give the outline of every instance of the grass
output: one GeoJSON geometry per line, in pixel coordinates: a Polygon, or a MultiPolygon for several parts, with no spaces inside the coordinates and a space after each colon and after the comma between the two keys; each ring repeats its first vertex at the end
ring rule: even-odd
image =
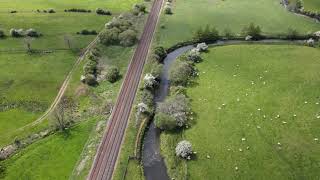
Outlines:
{"type": "Polygon", "coordinates": [[[0,140],[0,146],[10,143],[13,140],[6,138],[11,136],[17,128],[21,127],[33,121],[50,106],[51,101],[55,98],[60,86],[66,75],[66,74],[71,68],[74,62],[74,53],[60,52],[47,55],[30,55],[22,53],[23,54],[10,54],[10,57],[6,54],[0,54],[0,73],[1,71],[0,84],[1,98],[4,99],[1,103],[0,120],[0,136],[2,137],[0,140]],[[4,109],[8,104],[14,104],[13,108],[4,109]]]}
{"type": "MultiPolygon", "coordinates": [[[[112,84],[103,80],[97,87],[89,87],[80,83],[80,77],[83,72],[83,65],[87,62],[83,61],[76,69],[71,79],[65,95],[74,97],[78,105],[77,113],[81,116],[76,119],[82,121],[87,119],[91,119],[89,125],[86,121],[79,124],[81,128],[77,127],[71,131],[71,137],[63,140],[63,136],[54,135],[44,140],[42,140],[28,147],[19,154],[8,159],[5,163],[7,170],[5,179],[67,179],[71,174],[83,157],[83,148],[86,143],[89,136],[94,140],[98,134],[89,131],[97,120],[102,117],[107,120],[106,111],[101,111],[106,103],[110,101],[114,102],[117,96],[122,80],[122,79],[112,84]],[[46,168],[48,168],[53,171],[45,173],[46,168]],[[24,172],[25,169],[29,170],[24,172]]],[[[18,99],[19,101],[30,98],[34,98],[49,105],[52,99],[58,91],[64,77],[71,67],[67,65],[68,51],[59,51],[39,58],[39,62],[35,61],[33,57],[23,53],[19,54],[8,53],[1,55],[6,58],[3,65],[10,64],[11,59],[16,56],[26,57],[25,63],[18,58],[11,63],[19,65],[6,68],[2,66],[5,72],[8,72],[8,77],[22,81],[31,82],[34,84],[21,83],[21,87],[16,89],[2,88],[9,94],[5,96],[11,99],[11,94],[18,94],[10,91],[14,90],[22,94],[18,99]],[[17,70],[10,73],[9,68],[14,68],[17,70]],[[15,72],[27,72],[20,75],[15,72]],[[56,79],[60,79],[56,85],[54,84],[56,79]],[[29,88],[33,88],[33,92],[28,92],[29,88]],[[52,56],[53,62],[47,60],[52,56]],[[65,74],[57,74],[65,70],[65,74]],[[40,85],[45,84],[45,89],[40,85]],[[48,81],[48,84],[42,83],[48,81]],[[24,94],[20,88],[24,90],[24,94]],[[38,96],[37,92],[41,92],[38,96]]],[[[97,16],[93,14],[71,13],[66,13],[65,16],[69,15],[75,17],[64,20],[63,14],[59,12],[51,15],[57,17],[59,25],[54,33],[55,26],[40,18],[26,17],[36,25],[43,23],[46,25],[38,25],[42,28],[41,33],[49,32],[47,37],[44,36],[34,41],[33,47],[44,49],[49,48],[59,48],[64,46],[63,37],[66,31],[71,34],[73,43],[80,47],[84,44],[85,45],[95,37],[93,36],[87,36],[81,39],[76,35],[72,35],[76,29],[84,27],[86,22],[102,27],[112,17],[104,16],[97,16]],[[70,28],[66,24],[68,23],[74,24],[70,28]],[[82,21],[78,19],[86,18],[82,21]]],[[[32,117],[26,115],[31,112],[20,115],[23,109],[14,109],[16,112],[9,113],[6,118],[10,117],[14,120],[8,121],[4,118],[2,123],[9,127],[14,126],[10,130],[4,129],[1,133],[1,142],[0,147],[6,144],[13,142],[14,137],[24,137],[44,127],[48,127],[48,122],[46,121],[38,126],[29,128],[22,132],[15,131],[15,129],[33,120],[42,113],[31,113],[32,117]],[[15,122],[18,115],[25,117],[18,122],[15,122]],[[2,139],[5,135],[7,139],[2,139]]],[[[129,61],[134,51],[135,46],[126,48],[118,46],[105,46],[99,45],[102,55],[101,62],[105,67],[114,65],[119,67],[122,75],[126,72],[129,61]]],[[[5,44],[6,41],[10,47],[20,48],[18,43],[23,39],[17,39],[7,38],[0,42],[5,44]]],[[[92,160],[85,165],[85,167],[78,177],[83,178],[87,175],[88,167],[90,168],[92,160]]],[[[125,6],[118,8],[131,7],[133,1],[113,1],[119,4],[129,3],[125,6]]],[[[77,55],[70,52],[71,65],[75,62],[77,55]]],[[[46,17],[50,14],[35,14],[35,16],[42,16],[48,20],[55,17],[46,17]]],[[[141,16],[139,27],[143,27],[142,24],[146,16],[141,16]]],[[[88,154],[94,155],[93,151],[88,154]]],[[[9,83],[3,84],[7,87],[9,83]]],[[[27,15],[32,13],[24,13],[27,15]]]]}
{"type": "Polygon", "coordinates": [[[263,34],[282,34],[287,33],[289,27],[297,29],[301,33],[311,33],[320,30],[320,25],[309,19],[304,17],[301,17],[289,12],[280,5],[278,0],[258,0],[254,1],[250,0],[241,0],[243,1],[235,0],[180,0],[173,2],[173,15],[163,15],[161,19],[160,24],[165,27],[159,29],[157,35],[157,43],[166,47],[169,47],[178,42],[189,40],[192,38],[192,34],[200,27],[204,27],[205,25],[209,24],[215,27],[223,34],[224,29],[228,29],[235,34],[240,33],[244,26],[246,26],[252,22],[262,27],[263,34]]]}
{"type": "Polygon", "coordinates": [[[63,11],[64,9],[71,8],[80,8],[89,9],[94,11],[97,8],[105,8],[111,10],[115,12],[119,12],[124,11],[132,7],[133,4],[139,2],[138,0],[104,0],[106,1],[100,0],[92,0],[88,1],[78,0],[67,0],[69,1],[61,0],[50,1],[44,0],[32,0],[28,1],[18,0],[2,0],[1,3],[0,10],[3,12],[7,12],[11,10],[24,11],[35,11],[38,9],[43,10],[41,9],[46,9],[53,8],[57,11],[63,11]]]}
{"type": "Polygon", "coordinates": [[[303,3],[304,9],[310,11],[316,12],[320,12],[320,1],[316,0],[304,0],[303,3]]]}
{"type": "MultiPolygon", "coordinates": [[[[196,66],[200,73],[199,77],[187,91],[187,95],[192,99],[191,106],[196,118],[195,124],[184,132],[184,138],[192,142],[193,148],[197,153],[197,157],[187,163],[188,169],[188,179],[200,179],[204,177],[211,179],[319,179],[319,164],[320,156],[318,152],[320,147],[319,142],[313,139],[320,137],[319,125],[320,105],[315,104],[320,102],[320,95],[318,89],[320,82],[319,64],[320,50],[308,47],[288,45],[231,45],[222,47],[210,48],[209,52],[203,55],[204,61],[196,66]],[[211,156],[209,160],[206,155],[211,156]]],[[[166,158],[171,158],[165,162],[172,162],[172,151],[164,154],[166,158]]]]}
{"type": "Polygon", "coordinates": [[[58,133],[46,138],[39,141],[31,145],[17,154],[15,156],[4,162],[6,165],[6,180],[17,179],[68,179],[71,172],[74,166],[80,155],[82,148],[86,141],[95,124],[96,120],[95,119],[91,119],[70,129],[70,134],[58,133]]]}
{"type": "MultiPolygon", "coordinates": [[[[25,46],[23,42],[25,38],[17,38],[7,37],[0,40],[0,98],[5,98],[0,103],[0,136],[3,137],[0,141],[0,147],[12,142],[14,136],[19,136],[15,130],[35,120],[48,108],[58,92],[63,81],[78,57],[78,53],[70,50],[57,51],[49,54],[28,54],[24,52],[5,52],[8,50],[24,50],[25,46]],[[9,104],[14,105],[8,109],[2,109],[9,104]]],[[[70,38],[72,50],[86,47],[95,37],[91,35],[87,36],[76,35],[76,32],[85,29],[100,31],[104,26],[112,17],[96,15],[94,11],[96,7],[102,7],[107,8],[112,11],[116,15],[125,10],[130,9],[132,5],[141,0],[119,1],[108,0],[106,1],[101,0],[83,1],[78,0],[74,1],[54,1],[36,0],[28,1],[16,0],[12,1],[5,0],[0,2],[0,16],[1,22],[0,27],[8,36],[10,28],[21,28],[26,29],[33,28],[42,33],[43,37],[35,38],[30,45],[34,49],[66,49],[65,37],[70,38]],[[62,11],[69,8],[84,8],[93,10],[93,13],[66,13],[62,11]],[[47,9],[52,7],[58,12],[53,14],[30,12],[39,9],[47,9]],[[7,12],[14,6],[18,13],[12,14],[7,12]]],[[[104,49],[109,56],[105,57],[114,61],[116,65],[121,65],[123,73],[133,50],[132,48],[125,49],[118,47],[110,47],[104,49]]],[[[76,80],[75,86],[79,85],[80,74],[74,77],[76,80]]]]}

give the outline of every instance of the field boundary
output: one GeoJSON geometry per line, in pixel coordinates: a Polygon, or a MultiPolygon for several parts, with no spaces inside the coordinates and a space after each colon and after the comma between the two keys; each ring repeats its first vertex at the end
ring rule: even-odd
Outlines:
{"type": "Polygon", "coordinates": [[[94,40],[84,49],[80,52],[80,56],[76,61],[67,75],[61,86],[59,91],[56,97],[47,110],[37,119],[31,123],[17,129],[16,131],[21,131],[28,127],[37,125],[38,124],[44,121],[48,116],[54,109],[58,104],[63,96],[68,86],[74,71],[75,71],[84,58],[85,56],[89,51],[95,45],[98,40],[99,36],[102,32],[102,30],[101,30],[94,40]]]}

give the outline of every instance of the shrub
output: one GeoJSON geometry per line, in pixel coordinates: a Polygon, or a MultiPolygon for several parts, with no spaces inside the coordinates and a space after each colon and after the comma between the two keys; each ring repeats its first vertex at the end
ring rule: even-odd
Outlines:
{"type": "Polygon", "coordinates": [[[197,63],[201,61],[202,59],[200,55],[200,53],[198,49],[199,48],[195,48],[191,50],[190,50],[188,54],[187,55],[187,59],[190,61],[197,63]]]}
{"type": "Polygon", "coordinates": [[[144,89],[141,91],[141,98],[142,102],[148,106],[152,107],[153,105],[153,100],[154,96],[153,93],[148,90],[144,89]]]}
{"type": "Polygon", "coordinates": [[[164,102],[160,103],[159,103],[157,111],[159,113],[163,113],[172,117],[175,119],[176,125],[178,127],[182,127],[186,125],[188,119],[187,115],[189,107],[188,108],[189,103],[188,99],[183,95],[181,94],[179,94],[171,98],[165,100],[164,102]]]}
{"type": "Polygon", "coordinates": [[[306,45],[310,47],[314,47],[315,45],[315,41],[311,38],[306,41],[306,45]]]}
{"type": "Polygon", "coordinates": [[[197,47],[196,48],[198,52],[206,52],[208,49],[208,45],[205,43],[201,43],[197,44],[197,47]]]}
{"type": "Polygon", "coordinates": [[[108,68],[107,71],[106,76],[106,80],[112,83],[116,82],[119,78],[120,76],[120,72],[118,67],[112,66],[108,68]]]}
{"type": "Polygon", "coordinates": [[[111,11],[100,8],[97,8],[96,10],[96,14],[101,15],[112,15],[111,11]]]}
{"type": "Polygon", "coordinates": [[[149,109],[147,105],[143,103],[139,103],[137,106],[138,112],[141,113],[145,113],[143,114],[149,113],[149,109]]]}
{"type": "Polygon", "coordinates": [[[159,112],[161,113],[156,113],[155,117],[154,118],[154,122],[156,126],[156,127],[162,130],[172,130],[176,128],[177,126],[175,118],[166,114],[159,112]]]}
{"type": "Polygon", "coordinates": [[[85,76],[85,83],[91,86],[93,86],[97,84],[97,82],[96,77],[92,74],[88,74],[86,75],[85,76]]]}
{"type": "Polygon", "coordinates": [[[133,10],[135,11],[142,12],[146,12],[146,6],[143,4],[136,4],[133,6],[133,10]]]}
{"type": "Polygon", "coordinates": [[[73,8],[64,10],[66,12],[77,12],[86,13],[90,13],[91,11],[92,10],[80,9],[76,8],[73,8]]]}
{"type": "Polygon", "coordinates": [[[165,5],[164,10],[165,14],[169,14],[167,15],[173,14],[172,9],[172,7],[168,5],[165,5]]]}
{"type": "Polygon", "coordinates": [[[297,30],[290,28],[288,30],[287,39],[293,40],[298,38],[299,36],[298,32],[297,31],[297,30]]]}
{"type": "Polygon", "coordinates": [[[1,28],[0,31],[0,38],[6,37],[5,36],[5,34],[3,30],[1,28]]]}
{"type": "Polygon", "coordinates": [[[258,40],[262,38],[261,31],[261,30],[260,26],[256,26],[254,23],[250,23],[250,25],[246,27],[243,28],[242,32],[244,36],[251,36],[253,40],[258,40]]]}
{"type": "Polygon", "coordinates": [[[156,78],[151,74],[149,73],[145,75],[144,80],[144,87],[145,89],[154,90],[155,87],[157,87],[158,83],[156,80],[156,78]]]}
{"type": "Polygon", "coordinates": [[[296,3],[296,8],[297,10],[301,10],[303,8],[303,4],[302,0],[297,0],[296,3]]]}
{"type": "Polygon", "coordinates": [[[190,158],[190,156],[193,152],[192,151],[192,145],[189,141],[183,140],[184,141],[180,141],[177,145],[175,149],[176,155],[183,158],[190,158]]]}
{"type": "Polygon", "coordinates": [[[50,8],[50,10],[49,8],[47,12],[50,13],[56,13],[56,11],[52,8],[50,8]]]}
{"type": "Polygon", "coordinates": [[[85,64],[84,69],[84,73],[85,75],[90,74],[96,74],[97,70],[97,65],[98,63],[96,61],[90,60],[85,64]]]}
{"type": "Polygon", "coordinates": [[[9,12],[11,13],[17,13],[17,11],[16,10],[12,10],[12,11],[9,12]]]}
{"type": "Polygon", "coordinates": [[[229,28],[225,28],[227,29],[224,29],[224,35],[226,39],[230,39],[234,37],[234,35],[230,29],[229,28]]]}
{"type": "Polygon", "coordinates": [[[10,31],[10,35],[13,37],[23,37],[24,36],[24,32],[23,29],[11,29],[10,31]]]}
{"type": "Polygon", "coordinates": [[[214,27],[212,28],[211,29],[209,25],[207,25],[204,30],[201,28],[198,29],[195,33],[193,38],[195,42],[210,42],[208,43],[213,42],[217,42],[215,41],[219,40],[219,33],[214,27]]]}
{"type": "Polygon", "coordinates": [[[6,165],[0,164],[0,178],[4,178],[5,176],[6,169],[5,166],[6,165]]]}
{"type": "Polygon", "coordinates": [[[119,33],[121,32],[118,28],[114,27],[112,29],[108,29],[103,32],[99,37],[100,42],[105,45],[113,45],[118,43],[119,41],[119,33]]]}
{"type": "Polygon", "coordinates": [[[163,47],[159,46],[157,47],[155,47],[154,52],[154,54],[157,61],[158,59],[159,64],[160,62],[161,64],[167,55],[167,52],[166,51],[163,47]]]}
{"type": "Polygon", "coordinates": [[[187,83],[189,79],[193,72],[193,68],[189,63],[181,61],[176,61],[170,70],[169,75],[170,82],[174,85],[180,85],[184,86],[188,84],[187,83]]]}
{"type": "Polygon", "coordinates": [[[163,64],[155,63],[153,65],[152,63],[151,75],[155,77],[156,81],[160,82],[161,78],[160,80],[161,76],[160,78],[163,68],[163,64]]]}
{"type": "Polygon", "coordinates": [[[32,29],[28,29],[27,31],[26,29],[26,35],[30,37],[39,37],[40,36],[40,32],[39,34],[36,30],[32,29]]]}
{"type": "Polygon", "coordinates": [[[85,30],[81,30],[78,34],[85,35],[97,35],[97,32],[95,30],[89,31],[91,30],[83,29],[85,30]]]}
{"type": "Polygon", "coordinates": [[[137,32],[136,32],[133,30],[129,29],[119,34],[120,44],[120,45],[125,46],[130,46],[134,45],[137,39],[137,32]]]}

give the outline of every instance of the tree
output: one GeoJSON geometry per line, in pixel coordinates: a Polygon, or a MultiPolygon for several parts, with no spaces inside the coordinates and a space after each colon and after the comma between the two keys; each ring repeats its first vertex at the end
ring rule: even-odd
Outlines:
{"type": "Polygon", "coordinates": [[[296,10],[301,10],[303,8],[303,4],[302,0],[297,0],[296,3],[296,10]]]}
{"type": "Polygon", "coordinates": [[[162,63],[164,59],[167,55],[167,53],[165,49],[161,46],[156,47],[154,49],[154,53],[156,60],[158,60],[159,63],[162,63]]]}
{"type": "Polygon", "coordinates": [[[176,155],[179,156],[183,158],[190,158],[190,156],[193,152],[192,151],[192,145],[189,141],[183,140],[184,141],[180,141],[177,145],[175,149],[176,155]]]}
{"type": "Polygon", "coordinates": [[[291,40],[292,40],[296,39],[299,35],[297,30],[295,29],[289,28],[288,31],[287,38],[291,40]]]}
{"type": "Polygon", "coordinates": [[[170,14],[168,15],[172,14],[172,7],[169,5],[165,5],[164,10],[165,14],[170,14]]]}
{"type": "Polygon", "coordinates": [[[149,73],[145,75],[144,80],[144,88],[152,90],[158,85],[158,81],[157,83],[156,78],[151,74],[149,73]]]}
{"type": "Polygon", "coordinates": [[[199,48],[195,48],[191,50],[190,50],[188,54],[187,55],[187,59],[190,61],[197,63],[201,61],[202,59],[200,55],[200,52],[199,52],[201,48],[197,49],[199,48]]]}
{"type": "Polygon", "coordinates": [[[0,38],[3,38],[5,35],[4,31],[1,29],[0,30],[0,38]]]}
{"type": "Polygon", "coordinates": [[[155,120],[154,122],[157,128],[161,129],[162,130],[172,130],[176,128],[177,126],[176,119],[173,117],[168,115],[161,112],[158,113],[157,112],[154,118],[155,120]]]}
{"type": "Polygon", "coordinates": [[[2,164],[0,164],[0,178],[4,178],[5,176],[6,169],[4,165],[2,164]]]}
{"type": "Polygon", "coordinates": [[[254,23],[250,23],[250,25],[246,27],[243,28],[242,32],[244,36],[251,36],[253,40],[258,40],[262,38],[261,31],[260,25],[259,27],[257,24],[257,27],[254,23]]]}
{"type": "Polygon", "coordinates": [[[25,45],[26,50],[29,52],[31,52],[32,51],[31,44],[34,39],[28,36],[29,37],[25,37],[23,41],[25,45]]]}
{"type": "Polygon", "coordinates": [[[105,30],[99,37],[100,42],[105,45],[114,45],[118,43],[119,41],[119,35],[121,31],[121,30],[116,27],[113,27],[113,28],[105,30]]]}
{"type": "Polygon", "coordinates": [[[73,47],[71,47],[72,43],[71,42],[72,40],[70,35],[64,35],[64,41],[67,47],[70,49],[73,47]]]}
{"type": "Polygon", "coordinates": [[[175,61],[172,69],[170,69],[169,75],[169,79],[172,84],[175,85],[180,85],[184,86],[187,85],[188,81],[192,75],[193,71],[193,67],[187,62],[183,61],[175,61]]]}
{"type": "Polygon", "coordinates": [[[106,77],[107,81],[111,82],[112,83],[116,82],[119,78],[120,77],[120,73],[119,68],[115,66],[112,66],[107,69],[106,77]]]}
{"type": "Polygon", "coordinates": [[[74,101],[72,98],[64,97],[63,96],[61,100],[56,107],[53,112],[53,118],[54,124],[58,130],[65,131],[72,121],[72,113],[74,109],[75,106],[74,101]]]}
{"type": "Polygon", "coordinates": [[[218,40],[219,40],[219,33],[213,26],[212,28],[208,25],[204,28],[206,29],[202,29],[201,27],[195,32],[194,37],[194,41],[199,42],[214,42],[218,40]]]}
{"type": "Polygon", "coordinates": [[[129,29],[127,30],[126,30],[123,32],[119,34],[120,44],[120,45],[125,46],[130,46],[134,45],[137,39],[137,32],[133,31],[135,30],[129,29]]]}
{"type": "Polygon", "coordinates": [[[175,96],[171,98],[170,98],[165,101],[161,103],[159,103],[157,111],[159,113],[163,113],[170,116],[174,118],[176,123],[176,127],[182,127],[186,125],[188,119],[187,115],[189,107],[188,109],[189,100],[183,95],[181,94],[179,94],[175,96]]]}

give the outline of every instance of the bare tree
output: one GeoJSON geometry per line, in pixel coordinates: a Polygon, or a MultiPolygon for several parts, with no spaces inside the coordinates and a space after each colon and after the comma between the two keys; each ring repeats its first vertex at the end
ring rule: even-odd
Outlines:
{"type": "Polygon", "coordinates": [[[32,48],[31,49],[31,44],[34,39],[34,38],[28,36],[24,38],[23,41],[24,44],[27,51],[30,52],[31,52],[32,48]]]}
{"type": "Polygon", "coordinates": [[[73,116],[72,114],[74,110],[75,106],[75,104],[72,98],[63,97],[53,112],[53,116],[52,114],[54,124],[59,130],[64,131],[70,124],[73,120],[73,116]]]}
{"type": "Polygon", "coordinates": [[[72,40],[70,35],[64,35],[64,40],[66,45],[70,50],[71,48],[71,40],[72,40]]]}

